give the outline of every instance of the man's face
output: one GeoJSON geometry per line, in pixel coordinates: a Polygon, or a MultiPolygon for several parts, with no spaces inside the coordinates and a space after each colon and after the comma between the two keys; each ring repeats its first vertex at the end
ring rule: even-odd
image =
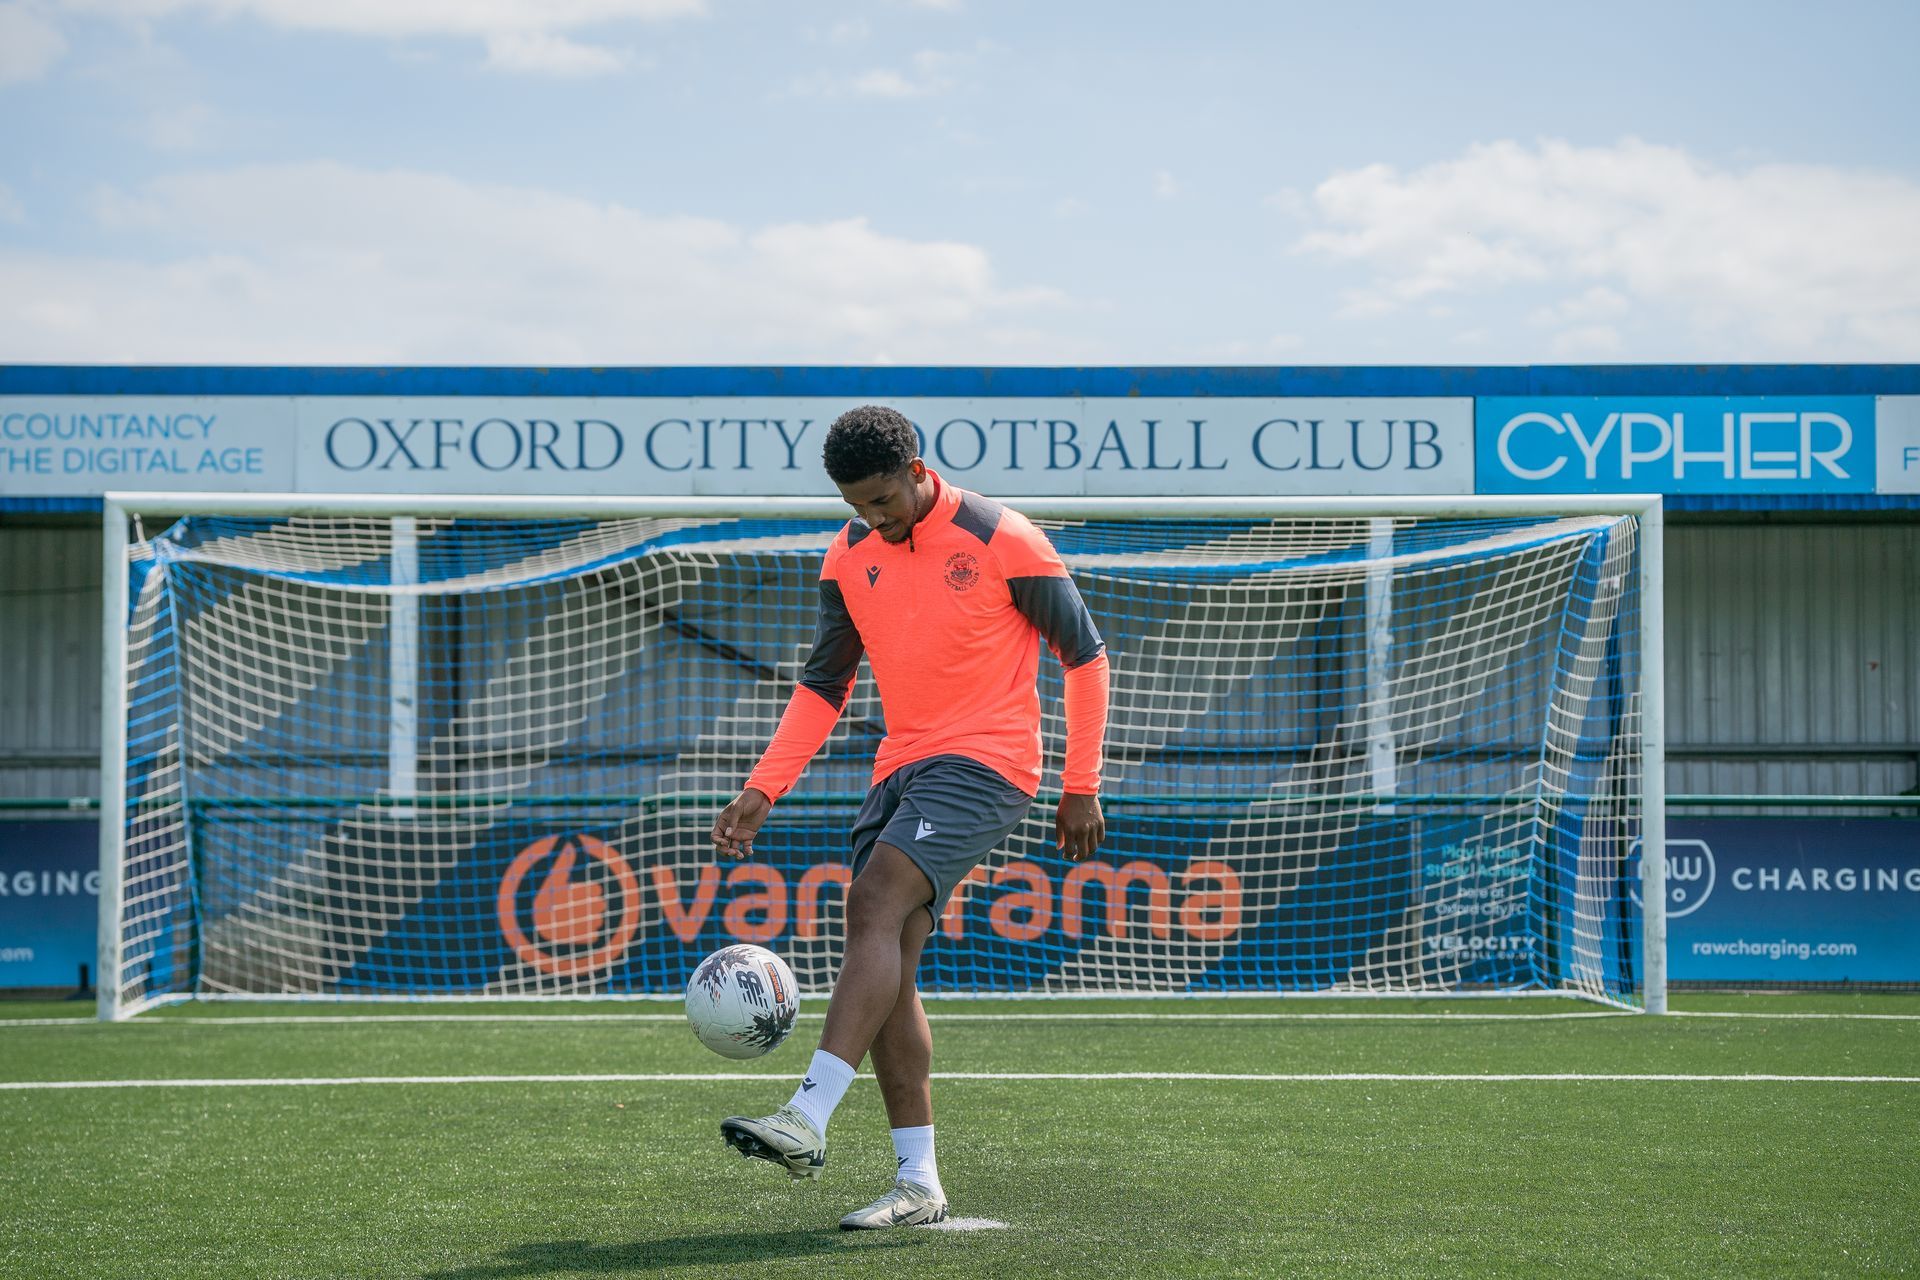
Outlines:
{"type": "Polygon", "coordinates": [[[874,476],[852,483],[836,483],[844,499],[871,528],[888,543],[901,543],[907,539],[915,519],[917,487],[925,474],[925,464],[917,457],[904,469],[891,475],[874,476]]]}

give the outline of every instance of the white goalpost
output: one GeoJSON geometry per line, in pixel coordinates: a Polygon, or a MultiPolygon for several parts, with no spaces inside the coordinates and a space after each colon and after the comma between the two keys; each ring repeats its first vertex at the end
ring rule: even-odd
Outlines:
{"type": "MultiPolygon", "coordinates": [[[[705,832],[764,746],[808,655],[821,554],[849,513],[836,499],[108,493],[104,505],[99,1017],[113,1020],[177,998],[450,999],[677,995],[698,957],[732,940],[778,949],[805,990],[826,990],[838,966],[849,822],[866,788],[884,714],[865,670],[828,746],[775,812],[753,862],[716,866],[705,832]]],[[[1662,508],[1655,495],[1516,497],[1010,498],[1055,541],[1109,645],[1113,691],[1103,795],[1110,837],[1096,858],[1077,865],[1055,857],[1047,802],[953,896],[922,961],[924,989],[989,994],[1569,995],[1658,1014],[1666,1009],[1662,508]]],[[[1063,731],[1058,665],[1042,657],[1046,798],[1056,790],[1063,731]]]]}

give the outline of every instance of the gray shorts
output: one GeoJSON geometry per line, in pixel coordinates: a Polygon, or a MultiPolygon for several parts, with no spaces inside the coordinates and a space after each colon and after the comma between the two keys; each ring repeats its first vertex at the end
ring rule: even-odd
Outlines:
{"type": "Polygon", "coordinates": [[[932,884],[932,895],[926,906],[937,923],[955,886],[1023,820],[1034,798],[986,766],[965,756],[941,755],[906,765],[869,790],[851,832],[854,875],[858,875],[879,840],[901,849],[932,884]]]}

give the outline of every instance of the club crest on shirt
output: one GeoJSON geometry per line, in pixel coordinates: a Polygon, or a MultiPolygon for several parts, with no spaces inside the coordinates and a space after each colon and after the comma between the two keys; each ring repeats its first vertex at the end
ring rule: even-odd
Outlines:
{"type": "Polygon", "coordinates": [[[945,581],[955,591],[968,591],[979,582],[981,576],[978,562],[975,556],[966,552],[956,552],[948,558],[945,564],[945,581]]]}

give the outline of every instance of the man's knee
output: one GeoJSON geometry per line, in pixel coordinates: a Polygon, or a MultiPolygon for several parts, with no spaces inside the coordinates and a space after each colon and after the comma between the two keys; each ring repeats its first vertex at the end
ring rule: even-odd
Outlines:
{"type": "Polygon", "coordinates": [[[877,845],[867,865],[850,885],[846,902],[847,926],[850,934],[865,934],[876,931],[889,936],[898,936],[913,913],[922,909],[930,895],[930,887],[924,873],[903,853],[889,845],[877,845]]]}

